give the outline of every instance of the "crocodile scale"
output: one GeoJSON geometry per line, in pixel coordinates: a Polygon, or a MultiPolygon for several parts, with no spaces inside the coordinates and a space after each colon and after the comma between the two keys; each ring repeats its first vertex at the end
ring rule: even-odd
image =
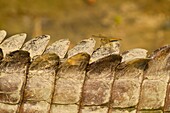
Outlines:
{"type": "Polygon", "coordinates": [[[94,50],[95,46],[95,41],[92,37],[88,39],[85,39],[69,50],[70,41],[67,39],[62,39],[50,45],[48,43],[50,39],[50,35],[43,35],[30,40],[25,43],[26,35],[25,33],[17,34],[5,39],[6,35],[6,31],[0,29],[0,113],[170,113],[170,72],[169,74],[170,66],[170,45],[162,47],[156,50],[151,54],[147,56],[147,50],[139,48],[137,48],[120,53],[119,50],[119,40],[110,41],[102,45],[94,50]]]}

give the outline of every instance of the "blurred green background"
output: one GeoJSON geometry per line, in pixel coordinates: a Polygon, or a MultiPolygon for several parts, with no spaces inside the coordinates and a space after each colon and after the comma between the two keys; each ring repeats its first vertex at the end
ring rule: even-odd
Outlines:
{"type": "Polygon", "coordinates": [[[8,32],[8,36],[18,33],[24,32],[28,34],[28,39],[38,36],[38,35],[47,34],[51,35],[50,43],[51,43],[62,38],[66,38],[70,39],[71,43],[72,48],[76,43],[85,38],[89,38],[92,34],[102,34],[107,36],[111,36],[115,37],[122,38],[121,45],[121,51],[122,51],[134,48],[144,48],[152,51],[157,48],[164,45],[170,44],[170,0],[0,0],[0,29],[4,29],[8,32]]]}

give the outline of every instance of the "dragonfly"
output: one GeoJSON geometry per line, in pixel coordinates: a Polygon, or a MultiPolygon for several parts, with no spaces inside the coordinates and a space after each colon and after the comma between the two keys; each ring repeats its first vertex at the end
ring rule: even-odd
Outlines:
{"type": "Polygon", "coordinates": [[[121,38],[117,38],[110,36],[105,36],[100,34],[98,35],[92,35],[92,37],[96,38],[100,38],[102,40],[100,40],[102,45],[104,45],[110,42],[113,42],[123,40],[121,38]]]}

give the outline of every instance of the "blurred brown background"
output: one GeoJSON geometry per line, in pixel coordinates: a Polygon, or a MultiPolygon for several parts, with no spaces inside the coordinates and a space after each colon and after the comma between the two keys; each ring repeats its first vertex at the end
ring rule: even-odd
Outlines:
{"type": "Polygon", "coordinates": [[[72,42],[72,46],[82,39],[87,38],[94,34],[103,34],[107,36],[111,36],[118,37],[123,39],[121,43],[122,44],[121,49],[122,51],[138,47],[147,49],[151,51],[159,47],[170,43],[170,0],[0,0],[0,29],[4,29],[8,32],[8,36],[18,33],[25,32],[28,34],[28,39],[39,35],[46,34],[51,35],[51,39],[50,43],[59,39],[64,38],[68,38],[72,42]]]}

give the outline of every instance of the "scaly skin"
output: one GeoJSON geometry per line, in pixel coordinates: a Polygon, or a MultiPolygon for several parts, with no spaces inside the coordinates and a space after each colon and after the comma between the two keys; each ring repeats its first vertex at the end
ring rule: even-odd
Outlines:
{"type": "MultiPolygon", "coordinates": [[[[68,42],[66,43],[67,47],[63,51],[58,48],[57,49],[55,44],[46,51],[46,48],[48,38],[39,42],[36,37],[31,45],[27,44],[20,49],[29,47],[29,51],[32,52],[31,58],[29,52],[21,50],[14,51],[10,53],[4,50],[5,54],[1,51],[0,52],[0,113],[157,113],[170,112],[170,79],[169,75],[170,65],[170,46],[166,46],[156,50],[147,59],[145,55],[142,56],[136,53],[145,54],[146,50],[140,49],[127,51],[120,55],[118,54],[105,54],[103,57],[101,53],[100,58],[92,62],[90,60],[92,57],[87,53],[92,51],[94,46],[89,47],[86,49],[82,47],[87,47],[90,42],[93,46],[95,42],[91,39],[86,42],[79,43],[78,48],[83,48],[82,50],[77,50],[77,54],[70,52],[70,56],[65,54],[67,53],[68,42]],[[51,53],[55,50],[62,53],[51,53]],[[40,49],[37,47],[43,47],[40,49]]],[[[65,44],[60,43],[61,47],[65,44]]]]}

